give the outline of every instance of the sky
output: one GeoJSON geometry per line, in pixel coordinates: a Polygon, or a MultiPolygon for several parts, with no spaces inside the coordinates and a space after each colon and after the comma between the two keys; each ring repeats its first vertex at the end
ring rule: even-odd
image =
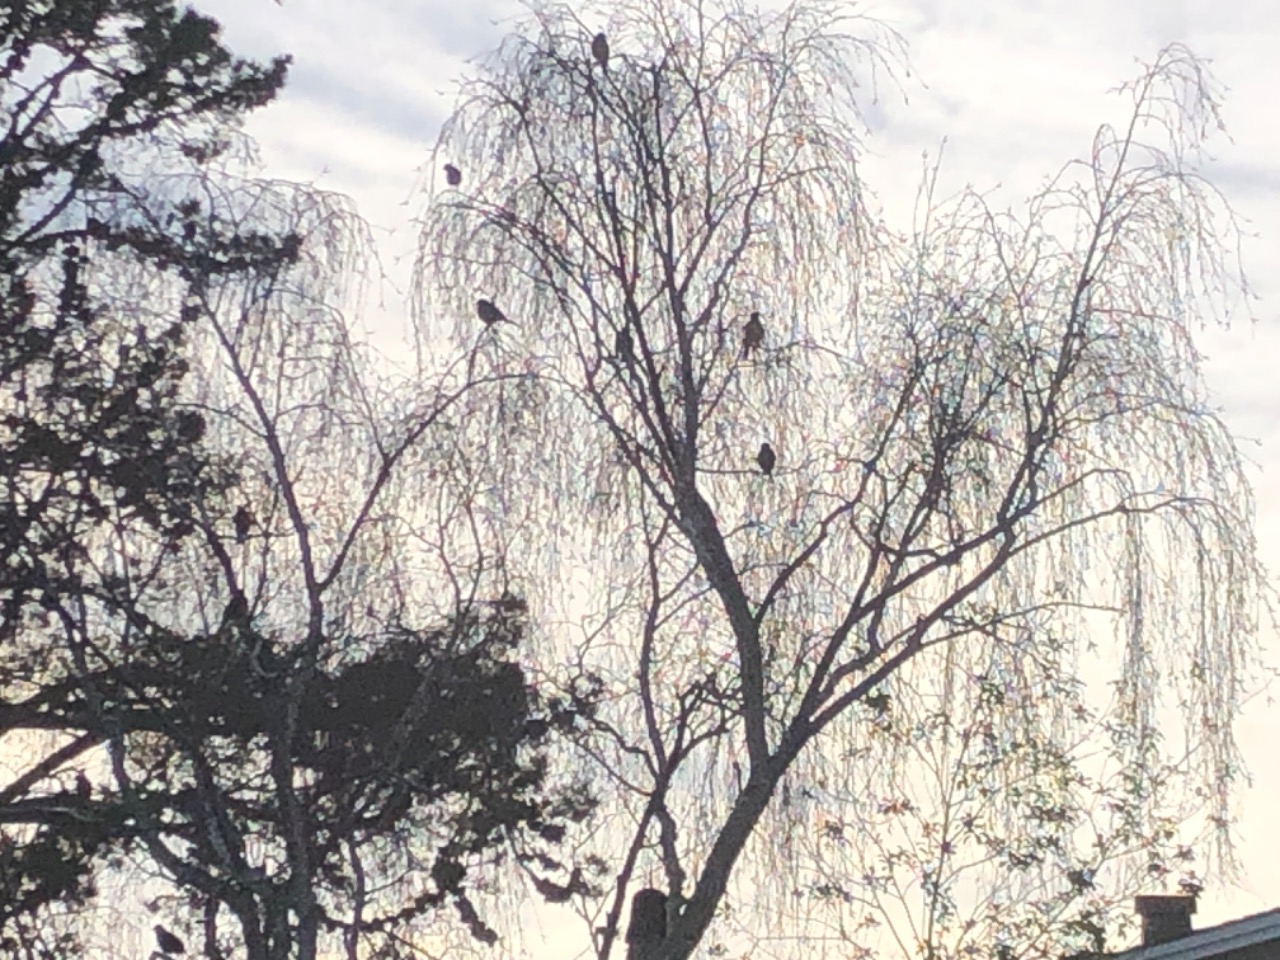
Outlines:
{"type": "MultiPolygon", "coordinates": [[[[1040,182],[1072,157],[1086,156],[1098,123],[1123,121],[1128,102],[1107,91],[1138,74],[1138,60],[1151,62],[1163,45],[1179,40],[1210,61],[1215,75],[1227,88],[1223,114],[1230,137],[1211,140],[1208,174],[1243,220],[1243,263],[1256,297],[1227,333],[1207,332],[1201,341],[1211,397],[1255,467],[1259,543],[1267,565],[1280,574],[1280,381],[1273,358],[1280,358],[1280,97],[1280,2],[1259,0],[874,0],[856,8],[896,28],[907,42],[912,68],[904,93],[886,89],[867,112],[872,129],[864,171],[892,220],[910,216],[924,151],[934,158],[945,141],[940,182],[944,196],[968,184],[995,192],[992,205],[1018,207],[1040,182]]],[[[394,305],[406,280],[415,237],[411,218],[423,205],[424,165],[468,62],[496,47],[522,9],[508,0],[198,0],[197,7],[221,20],[231,49],[253,57],[288,52],[295,56],[288,86],[278,101],[249,123],[269,176],[307,181],[351,196],[374,229],[389,281],[384,299],[394,305]]],[[[1246,705],[1241,739],[1253,784],[1242,793],[1238,814],[1242,875],[1235,887],[1211,886],[1200,900],[1198,928],[1280,905],[1280,764],[1275,763],[1274,732],[1280,730],[1280,711],[1264,693],[1246,705]]],[[[1280,639],[1269,631],[1263,638],[1267,663],[1280,666],[1280,639]]]]}

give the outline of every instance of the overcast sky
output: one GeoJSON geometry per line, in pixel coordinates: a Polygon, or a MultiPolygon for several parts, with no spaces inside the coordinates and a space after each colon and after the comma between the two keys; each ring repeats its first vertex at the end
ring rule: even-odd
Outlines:
{"type": "MultiPolygon", "coordinates": [[[[894,220],[908,217],[925,149],[933,156],[946,137],[942,183],[947,186],[1003,187],[993,206],[1015,206],[1068,159],[1086,155],[1098,123],[1125,119],[1126,101],[1106,91],[1138,74],[1137,57],[1148,62],[1168,42],[1181,41],[1212,61],[1215,74],[1228,88],[1224,115],[1231,138],[1212,141],[1209,174],[1254,234],[1244,247],[1244,263],[1258,298],[1251,308],[1259,323],[1204,337],[1214,401],[1260,467],[1254,474],[1259,510],[1259,538],[1270,568],[1280,572],[1280,387],[1274,359],[1280,356],[1280,10],[1275,0],[879,0],[860,7],[898,29],[908,42],[913,69],[906,94],[886,94],[873,112],[868,179],[894,220]]],[[[440,125],[451,109],[453,84],[473,58],[496,46],[521,8],[505,0],[286,0],[197,0],[197,6],[222,20],[229,45],[240,53],[264,56],[287,51],[295,57],[289,87],[251,126],[270,175],[310,181],[351,195],[376,229],[393,278],[408,275],[395,261],[413,249],[412,215],[423,203],[414,191],[440,125]]],[[[1240,832],[1245,875],[1235,890],[1212,887],[1201,900],[1198,927],[1280,905],[1280,765],[1275,760],[1280,711],[1259,698],[1247,711],[1242,735],[1254,785],[1242,798],[1240,832]]],[[[1280,663],[1280,640],[1267,636],[1268,660],[1280,663]]]]}

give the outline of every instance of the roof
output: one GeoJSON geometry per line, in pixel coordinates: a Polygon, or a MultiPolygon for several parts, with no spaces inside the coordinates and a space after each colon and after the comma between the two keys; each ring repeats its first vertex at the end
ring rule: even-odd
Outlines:
{"type": "Polygon", "coordinates": [[[1111,955],[1110,960],[1208,960],[1231,951],[1274,941],[1280,944],[1280,907],[1191,933],[1172,941],[1157,945],[1141,947],[1111,955]]]}

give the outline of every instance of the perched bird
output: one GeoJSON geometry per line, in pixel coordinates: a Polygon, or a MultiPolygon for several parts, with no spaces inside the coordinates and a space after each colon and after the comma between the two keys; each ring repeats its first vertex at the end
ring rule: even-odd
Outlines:
{"type": "Polygon", "coordinates": [[[224,612],[222,619],[222,625],[246,625],[249,615],[249,607],[246,596],[242,589],[235,589],[232,593],[224,612]]]}
{"type": "Polygon", "coordinates": [[[154,928],[157,944],[160,951],[167,955],[179,955],[185,953],[185,945],[182,940],[162,925],[157,924],[154,928]]]}
{"type": "Polygon", "coordinates": [[[742,358],[747,359],[751,354],[762,346],[764,337],[764,329],[758,311],[753,311],[744,327],[743,336],[742,358]]]}
{"type": "Polygon", "coordinates": [[[773,449],[768,442],[763,442],[759,450],[756,460],[763,474],[767,476],[771,475],[776,463],[776,455],[773,449]]]}
{"type": "Polygon", "coordinates": [[[83,800],[87,800],[91,798],[92,794],[92,786],[86,775],[83,771],[77,771],[75,781],[75,791],[78,797],[83,800]]]}
{"type": "Polygon", "coordinates": [[[501,309],[496,306],[491,300],[482,298],[477,300],[476,305],[477,314],[481,320],[485,325],[490,327],[499,322],[510,322],[501,309]]]}
{"type": "Polygon", "coordinates": [[[632,336],[626,328],[618,329],[615,337],[614,350],[615,356],[623,363],[631,366],[635,361],[634,344],[632,336]]]}
{"type": "Polygon", "coordinates": [[[444,169],[446,180],[449,186],[456,187],[460,185],[462,180],[462,174],[459,168],[450,163],[445,163],[444,169]]]}
{"type": "Polygon", "coordinates": [[[592,39],[591,50],[592,54],[596,61],[601,65],[602,69],[607,69],[609,54],[609,45],[605,33],[599,33],[592,39]]]}
{"type": "Polygon", "coordinates": [[[245,543],[254,521],[253,516],[247,506],[243,505],[238,508],[233,517],[233,522],[236,541],[239,545],[245,543]]]}

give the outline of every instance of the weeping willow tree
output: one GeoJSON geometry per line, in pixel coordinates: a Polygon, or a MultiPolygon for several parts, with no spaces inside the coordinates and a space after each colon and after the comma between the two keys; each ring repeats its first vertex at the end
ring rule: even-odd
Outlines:
{"type": "Polygon", "coordinates": [[[1019,213],[995,210],[973,191],[943,202],[926,176],[913,229],[892,230],[876,210],[860,171],[859,104],[906,69],[896,35],[826,4],[799,2],[770,15],[700,0],[631,0],[596,22],[566,6],[544,5],[468,81],[435,150],[448,175],[431,193],[418,254],[417,325],[424,350],[448,341],[466,350],[476,377],[504,377],[469,394],[462,441],[489,463],[484,497],[536,605],[547,672],[587,664],[609,689],[581,758],[609,798],[590,850],[617,870],[612,888],[573,897],[596,957],[617,955],[628,896],[655,885],[668,893],[663,960],[749,948],[853,955],[895,943],[901,956],[1045,956],[1102,944],[1118,897],[1159,876],[1193,883],[1199,842],[1227,838],[1229,790],[1239,770],[1231,725],[1249,670],[1262,581],[1252,535],[1253,501],[1232,436],[1209,407],[1193,336],[1198,325],[1227,323],[1245,279],[1232,267],[1236,228],[1224,199],[1195,169],[1198,148],[1218,119],[1214,81],[1186,48],[1169,47],[1127,87],[1124,124],[1100,127],[1086,159],[1066,165],[1019,213]]]}

